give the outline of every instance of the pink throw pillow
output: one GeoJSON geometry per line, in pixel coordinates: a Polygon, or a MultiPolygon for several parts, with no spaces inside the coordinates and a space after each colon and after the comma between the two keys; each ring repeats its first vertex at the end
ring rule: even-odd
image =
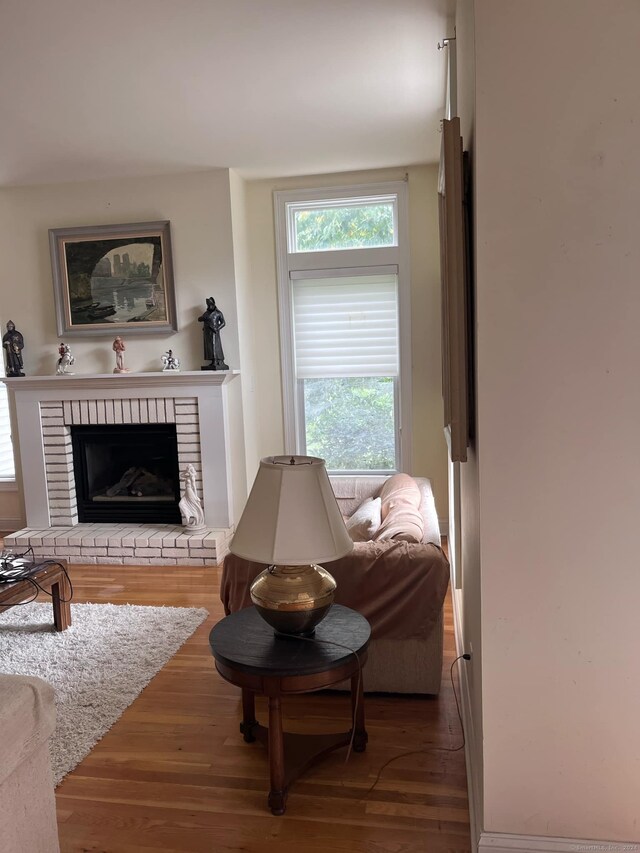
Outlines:
{"type": "Polygon", "coordinates": [[[388,478],[383,485],[380,493],[381,503],[381,517],[384,522],[391,506],[398,506],[403,505],[419,509],[421,501],[421,495],[419,487],[413,478],[409,475],[403,473],[399,473],[388,478]]]}
{"type": "Polygon", "coordinates": [[[420,488],[413,478],[405,474],[395,474],[384,483],[380,494],[382,523],[375,535],[375,540],[397,539],[410,542],[421,543],[424,533],[424,520],[420,511],[421,499],[420,488]]]}

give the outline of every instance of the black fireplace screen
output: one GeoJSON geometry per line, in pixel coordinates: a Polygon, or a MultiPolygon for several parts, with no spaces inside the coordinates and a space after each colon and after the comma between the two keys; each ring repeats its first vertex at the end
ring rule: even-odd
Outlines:
{"type": "Polygon", "coordinates": [[[71,430],[79,522],[179,523],[181,519],[178,505],[180,496],[176,429],[174,424],[133,424],[129,425],[72,426],[71,430]]]}

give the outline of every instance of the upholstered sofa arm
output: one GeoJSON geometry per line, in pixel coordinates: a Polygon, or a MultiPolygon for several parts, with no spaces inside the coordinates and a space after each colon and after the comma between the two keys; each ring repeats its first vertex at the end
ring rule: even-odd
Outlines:
{"type": "Polygon", "coordinates": [[[38,748],[48,741],[54,730],[56,717],[53,688],[41,679],[33,677],[8,675],[0,675],[0,730],[2,734],[0,741],[0,786],[4,783],[23,762],[27,761],[38,748]]]}

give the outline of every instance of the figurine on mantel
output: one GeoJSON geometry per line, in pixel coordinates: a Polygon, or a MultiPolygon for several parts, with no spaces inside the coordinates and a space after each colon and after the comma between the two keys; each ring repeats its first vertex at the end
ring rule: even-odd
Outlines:
{"type": "Polygon", "coordinates": [[[120,336],[117,336],[113,342],[112,348],[116,355],[116,365],[113,371],[115,374],[126,373],[130,372],[129,369],[124,366],[124,354],[126,347],[124,342],[120,336]]]}
{"type": "Polygon", "coordinates": [[[15,327],[14,321],[8,321],[6,325],[6,332],[3,337],[2,342],[6,358],[6,377],[24,377],[22,351],[24,347],[24,340],[23,336],[15,327]]]}
{"type": "Polygon", "coordinates": [[[163,372],[180,371],[180,362],[178,358],[174,356],[171,349],[163,354],[161,358],[163,366],[163,372]]]}
{"type": "Polygon", "coordinates": [[[69,369],[75,362],[75,357],[71,354],[69,345],[61,342],[58,348],[59,357],[56,366],[56,374],[61,375],[75,375],[69,369]]]}
{"type": "Polygon", "coordinates": [[[220,338],[220,331],[226,324],[223,313],[217,308],[213,296],[206,299],[206,310],[197,320],[203,323],[204,355],[205,361],[209,360],[210,364],[203,366],[201,370],[229,370],[228,366],[224,360],[224,354],[220,338]]]}
{"type": "Polygon", "coordinates": [[[184,483],[184,493],[179,503],[179,509],[183,519],[183,526],[188,532],[193,533],[205,530],[204,515],[203,507],[197,492],[196,477],[196,472],[193,464],[188,464],[179,477],[184,483]]]}

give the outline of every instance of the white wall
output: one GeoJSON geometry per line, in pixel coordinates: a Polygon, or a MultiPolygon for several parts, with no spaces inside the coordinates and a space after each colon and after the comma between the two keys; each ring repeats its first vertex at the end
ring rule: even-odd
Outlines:
{"type": "Polygon", "coordinates": [[[284,451],[281,375],[280,367],[273,197],[273,191],[299,188],[336,186],[403,179],[408,172],[411,257],[413,435],[413,474],[432,478],[440,518],[447,517],[446,445],[444,440],[441,392],[439,250],[437,224],[437,169],[434,165],[411,168],[244,182],[232,175],[234,236],[238,268],[239,294],[251,333],[241,338],[244,392],[243,402],[248,433],[247,438],[247,476],[252,483],[260,457],[284,451]]]}
{"type": "MultiPolygon", "coordinates": [[[[228,364],[237,369],[239,361],[228,170],[223,169],[196,173],[0,189],[0,254],[3,262],[0,271],[0,323],[12,319],[27,341],[24,354],[26,372],[30,375],[54,373],[58,338],[56,328],[48,237],[48,228],[134,222],[167,219],[171,222],[179,332],[174,335],[147,335],[123,334],[127,348],[125,363],[135,371],[161,370],[160,356],[169,345],[180,358],[184,369],[198,369],[203,362],[201,325],[195,319],[203,312],[206,297],[213,294],[228,323],[221,336],[228,364]]],[[[77,373],[111,372],[113,368],[112,334],[101,338],[67,338],[76,359],[77,373]]]]}
{"type": "Polygon", "coordinates": [[[442,394],[440,268],[437,183],[438,166],[409,167],[409,210],[411,259],[412,369],[413,434],[412,439],[413,475],[429,477],[432,481],[439,518],[446,519],[448,515],[448,501],[446,449],[443,426],[444,419],[442,394]]]}
{"type": "MultiPolygon", "coordinates": [[[[213,294],[228,323],[221,335],[228,365],[236,369],[239,365],[238,321],[235,292],[229,178],[227,169],[196,173],[27,187],[5,187],[0,189],[0,322],[2,329],[10,318],[25,337],[24,363],[27,375],[54,373],[59,338],[57,337],[48,235],[49,228],[169,219],[171,223],[179,332],[173,334],[147,335],[123,334],[127,347],[124,363],[136,372],[161,370],[160,355],[170,346],[181,359],[183,369],[198,369],[203,362],[202,331],[197,319],[204,309],[206,297],[213,294]]],[[[115,358],[111,346],[114,334],[102,338],[67,338],[77,361],[74,369],[79,373],[112,372],[115,358]]],[[[24,516],[19,492],[0,492],[0,529],[15,529],[24,516]]]]}
{"type": "Polygon", "coordinates": [[[242,394],[245,425],[245,464],[247,487],[251,487],[258,465],[260,454],[257,445],[264,428],[260,408],[256,403],[255,371],[258,359],[255,346],[254,325],[255,320],[250,265],[251,261],[247,201],[247,184],[235,171],[230,170],[230,184],[234,261],[236,281],[236,295],[238,310],[238,324],[239,346],[242,354],[243,372],[242,394]]]}
{"type": "MultiPolygon", "coordinates": [[[[468,714],[466,733],[470,764],[470,803],[472,811],[472,833],[477,836],[482,824],[482,781],[483,777],[482,726],[482,657],[480,536],[478,455],[480,451],[480,439],[476,422],[473,438],[468,449],[467,462],[460,465],[460,520],[461,542],[460,554],[462,589],[453,591],[456,606],[459,653],[470,652],[473,659],[462,665],[461,677],[468,714]]],[[[464,147],[470,154],[472,182],[475,175],[475,75],[474,0],[458,0],[456,12],[457,102],[464,147]]],[[[472,188],[472,201],[476,193],[472,188]]],[[[477,384],[475,374],[471,379],[477,384]]],[[[475,285],[475,269],[472,276],[475,285]]]]}
{"type": "MultiPolygon", "coordinates": [[[[0,532],[11,532],[20,527],[24,518],[24,510],[17,486],[8,486],[9,490],[0,489],[0,532]]],[[[0,191],[0,233],[10,220],[7,200],[0,191]]],[[[0,311],[3,306],[11,289],[6,283],[0,283],[0,311]]],[[[0,337],[5,333],[4,323],[0,332],[0,337]]],[[[4,377],[4,357],[1,363],[2,369],[2,374],[4,377]]],[[[0,256],[4,264],[5,256],[4,252],[0,256]]]]}
{"type": "Polygon", "coordinates": [[[19,491],[17,487],[9,491],[0,491],[0,532],[5,533],[14,531],[22,526],[24,521],[24,511],[19,491]]]}
{"type": "Polygon", "coordinates": [[[640,194],[637,153],[640,149],[640,4],[635,0],[540,0],[534,3],[487,0],[476,4],[476,79],[477,301],[480,455],[485,829],[490,831],[640,842],[640,686],[638,652],[640,457],[638,453],[640,336],[640,309],[638,217],[640,194]]]}

